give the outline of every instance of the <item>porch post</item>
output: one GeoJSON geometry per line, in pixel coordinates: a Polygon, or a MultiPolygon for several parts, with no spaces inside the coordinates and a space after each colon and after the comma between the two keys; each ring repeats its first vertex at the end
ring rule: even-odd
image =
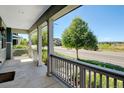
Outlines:
{"type": "Polygon", "coordinates": [[[37,50],[38,54],[38,64],[36,65],[41,66],[42,66],[42,37],[41,32],[42,30],[38,28],[40,27],[37,27],[37,31],[38,43],[38,47],[37,45],[38,52],[37,50]]]}
{"type": "Polygon", "coordinates": [[[47,70],[47,75],[50,76],[51,76],[51,70],[52,68],[51,65],[52,67],[51,62],[52,64],[51,60],[51,56],[49,55],[53,54],[54,50],[53,45],[53,21],[54,20],[50,19],[48,21],[48,57],[47,70]]]}
{"type": "Polygon", "coordinates": [[[29,42],[29,57],[33,57],[32,54],[32,46],[31,48],[32,44],[31,37],[31,33],[28,34],[29,42]]]}
{"type": "Polygon", "coordinates": [[[7,28],[7,39],[6,46],[7,44],[6,52],[7,50],[6,55],[6,59],[11,59],[12,57],[12,33],[11,28],[7,28]]]}

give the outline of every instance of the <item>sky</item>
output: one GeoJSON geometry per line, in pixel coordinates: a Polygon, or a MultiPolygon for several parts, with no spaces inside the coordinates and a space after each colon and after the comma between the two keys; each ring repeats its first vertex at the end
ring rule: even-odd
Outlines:
{"type": "Polygon", "coordinates": [[[71,12],[64,16],[60,18],[55,21],[54,22],[54,38],[61,38],[63,31],[71,24],[72,20],[76,17],[80,17],[86,22],[87,22],[90,29],[96,36],[99,42],[106,41],[124,41],[124,6],[94,6],[96,5],[92,6],[88,6],[89,5],[85,6],[82,6],[71,12]]]}
{"type": "Polygon", "coordinates": [[[28,34],[19,34],[19,36],[23,38],[28,40],[28,34]]]}

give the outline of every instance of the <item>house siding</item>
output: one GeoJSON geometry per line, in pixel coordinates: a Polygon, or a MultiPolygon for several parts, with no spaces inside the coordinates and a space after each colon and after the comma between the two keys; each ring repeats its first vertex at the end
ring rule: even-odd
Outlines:
{"type": "MultiPolygon", "coordinates": [[[[2,41],[1,37],[2,39],[1,34],[0,32],[0,66],[5,62],[6,58],[6,48],[2,48],[2,41]]],[[[5,24],[4,23],[0,17],[0,27],[5,27],[6,28],[5,24]]]]}

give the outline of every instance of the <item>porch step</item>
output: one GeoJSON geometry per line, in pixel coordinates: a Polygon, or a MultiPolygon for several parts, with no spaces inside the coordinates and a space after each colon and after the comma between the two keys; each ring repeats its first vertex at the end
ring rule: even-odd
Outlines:
{"type": "Polygon", "coordinates": [[[0,83],[2,83],[14,80],[15,75],[15,71],[11,71],[13,72],[0,73],[0,83]]]}

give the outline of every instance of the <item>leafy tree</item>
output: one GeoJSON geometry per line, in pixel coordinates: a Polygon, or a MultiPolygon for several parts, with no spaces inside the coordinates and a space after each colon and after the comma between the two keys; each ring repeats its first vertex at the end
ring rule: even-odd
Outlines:
{"type": "MultiPolygon", "coordinates": [[[[47,31],[42,31],[42,45],[43,47],[47,46],[48,42],[47,41],[48,39],[47,38],[48,34],[47,36],[47,31]]],[[[32,37],[32,43],[33,45],[37,45],[38,40],[37,39],[37,34],[34,34],[32,37]]]]}
{"type": "Polygon", "coordinates": [[[93,48],[97,43],[97,41],[96,43],[94,38],[96,37],[92,34],[93,33],[89,31],[88,25],[85,21],[78,17],[77,16],[74,20],[73,18],[71,25],[66,29],[62,35],[62,45],[68,48],[75,48],[76,52],[77,60],[78,58],[78,50],[82,48],[88,48],[86,49],[93,48]],[[90,44],[93,39],[95,43],[94,44],[90,44]],[[92,38],[89,37],[92,36],[92,38]]]}
{"type": "Polygon", "coordinates": [[[21,45],[27,45],[28,43],[27,39],[21,39],[20,44],[21,45]]]}
{"type": "Polygon", "coordinates": [[[38,40],[37,39],[37,34],[34,34],[31,39],[32,41],[32,43],[33,45],[37,45],[38,40]]]}
{"type": "Polygon", "coordinates": [[[94,51],[98,50],[98,45],[97,47],[98,42],[97,39],[95,35],[93,35],[93,32],[89,31],[90,32],[86,32],[85,36],[86,34],[85,46],[84,44],[84,49],[94,50],[94,51]]]}
{"type": "Polygon", "coordinates": [[[47,31],[42,31],[42,46],[44,47],[48,45],[48,41],[46,40],[48,40],[48,36],[47,31]]]}

